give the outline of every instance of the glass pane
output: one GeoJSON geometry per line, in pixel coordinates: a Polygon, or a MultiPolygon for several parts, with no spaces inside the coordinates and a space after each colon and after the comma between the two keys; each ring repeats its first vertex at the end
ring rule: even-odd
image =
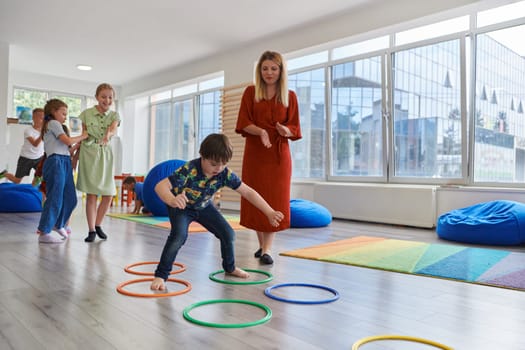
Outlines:
{"type": "Polygon", "coordinates": [[[224,86],[224,76],[204,81],[199,83],[199,91],[207,90],[215,88],[219,88],[224,86]]]}
{"type": "Polygon", "coordinates": [[[525,91],[523,84],[525,76],[525,60],[522,55],[523,49],[521,43],[512,44],[510,39],[515,38],[516,33],[522,32],[525,26],[519,26],[476,36],[477,45],[476,58],[476,96],[475,101],[476,121],[475,126],[474,181],[479,182],[494,182],[521,183],[525,182],[525,119],[524,115],[525,91]]]}
{"type": "Polygon", "coordinates": [[[437,37],[468,30],[469,28],[469,15],[456,18],[432,24],[415,28],[395,34],[395,44],[400,45],[437,37]]]}
{"type": "Polygon", "coordinates": [[[302,137],[301,140],[290,142],[292,158],[292,176],[295,178],[325,178],[325,160],[326,153],[325,149],[326,139],[325,86],[324,69],[316,69],[316,70],[295,74],[289,75],[289,88],[296,92],[298,99],[302,137]]]}
{"type": "Polygon", "coordinates": [[[348,62],[334,66],[332,70],[332,164],[331,175],[338,176],[383,176],[382,135],[382,97],[381,58],[377,56],[361,60],[348,62]]]}
{"type": "Polygon", "coordinates": [[[32,124],[32,110],[36,108],[44,108],[47,100],[48,100],[48,96],[47,92],[15,88],[13,92],[13,107],[12,116],[20,119],[20,123],[21,122],[32,124]]]}
{"type": "Polygon", "coordinates": [[[393,95],[394,109],[393,113],[394,129],[394,175],[426,178],[457,178],[462,176],[462,154],[460,88],[460,44],[459,39],[398,52],[393,55],[393,95]]]}
{"type": "Polygon", "coordinates": [[[212,133],[216,133],[220,132],[221,128],[221,91],[213,91],[199,96],[199,131],[197,143],[199,145],[204,139],[207,135],[212,133]]]}
{"type": "Polygon", "coordinates": [[[172,159],[190,160],[196,156],[195,145],[195,129],[193,111],[193,99],[187,99],[189,100],[178,101],[173,103],[174,121],[172,128],[172,133],[170,142],[171,156],[172,159]]]}
{"type": "Polygon", "coordinates": [[[512,4],[491,9],[484,11],[479,12],[477,15],[477,23],[478,27],[480,27],[502,22],[522,17],[525,12],[525,1],[512,4]]]}
{"type": "Polygon", "coordinates": [[[336,60],[344,58],[358,55],[383,49],[388,48],[389,44],[389,36],[385,36],[357,43],[352,44],[337,48],[333,49],[332,55],[332,59],[336,60]]]}
{"type": "Polygon", "coordinates": [[[287,67],[289,71],[290,71],[318,64],[323,63],[328,61],[328,50],[320,52],[295,58],[291,59],[287,61],[287,67]]]}
{"type": "Polygon", "coordinates": [[[197,92],[197,85],[196,83],[194,84],[187,85],[180,87],[176,88],[172,90],[173,96],[173,97],[177,97],[186,95],[197,92]]]}
{"type": "Polygon", "coordinates": [[[151,106],[151,113],[153,133],[153,148],[152,153],[154,156],[154,164],[156,164],[166,160],[171,159],[171,140],[173,139],[172,132],[172,128],[174,124],[170,116],[170,103],[162,103],[151,106]]]}
{"type": "Polygon", "coordinates": [[[169,90],[167,91],[165,91],[157,93],[151,95],[151,102],[153,103],[158,102],[164,100],[170,99],[171,97],[171,91],[169,90]]]}

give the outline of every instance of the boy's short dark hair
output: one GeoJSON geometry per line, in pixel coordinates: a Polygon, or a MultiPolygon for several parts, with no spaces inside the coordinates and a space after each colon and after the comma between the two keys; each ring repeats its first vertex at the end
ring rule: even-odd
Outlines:
{"type": "Polygon", "coordinates": [[[224,163],[228,163],[231,159],[233,155],[233,149],[231,144],[227,136],[223,134],[218,133],[214,133],[208,135],[201,143],[199,152],[202,158],[212,160],[218,162],[224,163]]]}
{"type": "Polygon", "coordinates": [[[135,177],[131,176],[127,176],[123,181],[122,184],[126,185],[129,184],[136,184],[136,180],[135,177]]]}

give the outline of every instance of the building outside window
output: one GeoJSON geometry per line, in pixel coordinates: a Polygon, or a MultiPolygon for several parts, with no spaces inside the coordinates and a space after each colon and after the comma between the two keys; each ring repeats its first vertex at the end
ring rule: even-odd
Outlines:
{"type": "Polygon", "coordinates": [[[332,67],[331,128],[332,161],[331,176],[383,176],[383,134],[382,111],[382,78],[381,71],[383,63],[380,56],[368,58],[339,64],[332,67]]]}
{"type": "Polygon", "coordinates": [[[207,135],[221,131],[221,98],[222,94],[220,90],[216,90],[214,91],[207,92],[198,96],[198,120],[199,126],[198,130],[197,145],[200,145],[207,135]]]}
{"type": "MultiPolygon", "coordinates": [[[[289,60],[289,88],[295,91],[298,97],[303,139],[292,143],[293,179],[317,179],[343,181],[365,181],[443,184],[525,184],[525,121],[524,115],[525,92],[525,45],[515,39],[525,36],[525,20],[516,15],[517,11],[495,9],[385,35],[365,41],[305,55],[289,60]]],[[[180,93],[176,101],[173,93],[167,102],[152,101],[151,112],[156,162],[177,157],[187,159],[194,156],[203,137],[214,130],[220,131],[220,89],[223,79],[212,84],[215,91],[202,91],[197,83],[177,88],[180,93]]],[[[508,6],[525,8],[525,1],[508,6]]]]}
{"type": "Polygon", "coordinates": [[[474,178],[475,182],[494,183],[525,183],[525,116],[524,112],[525,94],[525,48],[521,41],[511,40],[524,31],[525,26],[519,26],[482,34],[476,36],[476,86],[474,130],[475,134],[474,153],[474,178]]]}
{"type": "Polygon", "coordinates": [[[321,178],[339,181],[362,181],[428,183],[435,184],[448,183],[492,185],[525,183],[525,120],[524,115],[525,93],[525,46],[520,39],[525,35],[525,25],[519,14],[525,7],[524,1],[470,15],[459,17],[331,49],[327,58],[326,51],[295,58],[291,67],[290,86],[298,95],[305,140],[292,144],[293,178],[321,178]],[[331,72],[324,81],[320,74],[314,79],[307,76],[317,69],[321,72],[324,68],[331,72]],[[317,103],[312,100],[314,85],[319,98],[317,103]],[[323,94],[330,97],[330,102],[324,101],[323,94]],[[385,76],[382,72],[389,72],[389,81],[385,76]],[[469,26],[477,22],[478,28],[469,26]],[[324,123],[327,133],[320,127],[324,123]],[[314,68],[308,71],[308,63],[314,68]]]}
{"type": "Polygon", "coordinates": [[[394,176],[426,178],[462,178],[462,138],[460,74],[460,40],[453,40],[396,52],[392,55],[393,97],[393,139],[394,161],[394,176]]]}
{"type": "Polygon", "coordinates": [[[292,174],[294,178],[325,178],[326,123],[325,82],[325,70],[321,68],[289,75],[289,88],[296,92],[298,99],[302,137],[301,139],[290,143],[291,149],[293,169],[292,174]]]}

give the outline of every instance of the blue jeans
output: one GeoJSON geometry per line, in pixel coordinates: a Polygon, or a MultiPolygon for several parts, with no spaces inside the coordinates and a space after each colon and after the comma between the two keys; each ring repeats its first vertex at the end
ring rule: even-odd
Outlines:
{"type": "Polygon", "coordinates": [[[155,272],[155,277],[159,277],[165,280],[168,278],[179,250],[184,244],[188,236],[188,227],[192,221],[196,221],[209,231],[215,235],[220,241],[222,264],[223,269],[227,272],[232,272],[235,268],[234,247],[235,233],[227,221],[212,204],[203,209],[197,210],[187,208],[183,210],[167,206],[171,225],[171,230],[163,249],[160,261],[155,272]]]}
{"type": "Polygon", "coordinates": [[[38,227],[39,232],[48,233],[55,227],[58,229],[65,227],[66,224],[77,204],[77,198],[70,157],[65,155],[61,155],[53,154],[45,160],[43,167],[43,178],[46,183],[46,199],[44,203],[38,227]]]}

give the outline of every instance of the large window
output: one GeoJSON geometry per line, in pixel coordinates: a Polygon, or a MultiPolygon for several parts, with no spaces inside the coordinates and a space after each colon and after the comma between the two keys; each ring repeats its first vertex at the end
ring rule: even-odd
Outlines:
{"type": "Polygon", "coordinates": [[[172,124],[178,127],[173,128],[170,136],[173,140],[172,156],[170,158],[186,160],[193,158],[196,154],[195,150],[197,145],[195,143],[195,120],[193,110],[193,99],[187,99],[185,100],[175,101],[173,104],[173,113],[174,123],[172,124]]]}
{"type": "Polygon", "coordinates": [[[20,123],[31,123],[32,119],[32,110],[36,108],[43,108],[48,98],[48,93],[44,91],[31,90],[27,89],[19,88],[14,88],[13,93],[13,107],[12,116],[18,118],[20,123]]]}
{"type": "MultiPolygon", "coordinates": [[[[31,113],[34,108],[43,108],[48,100],[52,98],[57,98],[68,104],[68,117],[65,124],[68,126],[72,135],[79,135],[81,131],[81,123],[78,117],[83,110],[97,104],[96,100],[87,96],[68,94],[49,91],[37,90],[15,87],[13,90],[13,115],[19,119],[19,123],[26,123],[30,124],[32,121],[32,117],[31,113]]],[[[116,102],[110,107],[115,111],[116,102]]]]}
{"type": "MultiPolygon", "coordinates": [[[[522,185],[525,181],[525,46],[522,39],[525,34],[525,0],[498,8],[451,18],[414,28],[408,24],[399,30],[357,42],[339,43],[288,60],[289,87],[297,93],[303,139],[291,143],[294,179],[436,184],[522,185]]],[[[210,80],[205,92],[200,81],[173,88],[168,95],[151,100],[151,113],[154,129],[155,162],[175,157],[189,158],[196,155],[198,145],[208,133],[220,130],[220,89],[224,80],[210,80]]]]}
{"type": "Polygon", "coordinates": [[[199,146],[203,139],[211,133],[220,132],[221,126],[220,110],[221,106],[221,88],[223,84],[223,76],[184,84],[150,95],[151,139],[150,152],[151,166],[166,160],[173,159],[189,160],[198,157],[199,146]]]}
{"type": "Polygon", "coordinates": [[[155,165],[161,161],[173,158],[172,154],[174,139],[171,135],[171,130],[177,127],[171,115],[171,102],[164,102],[162,103],[151,105],[151,114],[152,138],[153,142],[151,150],[155,165]]]}
{"type": "Polygon", "coordinates": [[[291,62],[290,87],[298,94],[304,139],[292,144],[293,178],[322,178],[339,181],[373,181],[407,183],[508,185],[525,183],[525,46],[522,39],[525,34],[525,0],[495,8],[385,35],[293,58],[291,62]]]}
{"type": "Polygon", "coordinates": [[[152,133],[153,147],[152,151],[154,164],[171,159],[189,160],[195,156],[195,127],[193,111],[193,98],[164,102],[151,105],[152,125],[152,133]]]}
{"type": "Polygon", "coordinates": [[[331,170],[331,176],[383,176],[383,163],[382,82],[382,61],[380,56],[370,58],[348,62],[332,66],[331,129],[331,143],[332,147],[331,170]]]}
{"type": "Polygon", "coordinates": [[[525,76],[525,48],[521,41],[514,40],[522,36],[525,26],[518,26],[477,35],[476,40],[476,84],[475,111],[474,176],[475,182],[518,183],[525,183],[525,116],[524,112],[525,94],[524,80],[525,76]]]}
{"type": "Polygon", "coordinates": [[[394,53],[392,61],[393,81],[393,128],[394,176],[426,178],[460,178],[462,174],[462,132],[460,74],[460,40],[453,40],[401,51],[394,53]]]}
{"type": "Polygon", "coordinates": [[[198,135],[197,144],[199,145],[207,135],[218,132],[221,128],[221,92],[217,90],[215,91],[207,92],[199,96],[198,101],[198,135]]]}
{"type": "Polygon", "coordinates": [[[289,75],[289,87],[296,92],[298,98],[302,139],[297,141],[291,142],[291,147],[293,170],[293,178],[324,178],[325,174],[326,124],[325,109],[326,111],[324,82],[325,80],[325,72],[323,68],[289,75]]]}

